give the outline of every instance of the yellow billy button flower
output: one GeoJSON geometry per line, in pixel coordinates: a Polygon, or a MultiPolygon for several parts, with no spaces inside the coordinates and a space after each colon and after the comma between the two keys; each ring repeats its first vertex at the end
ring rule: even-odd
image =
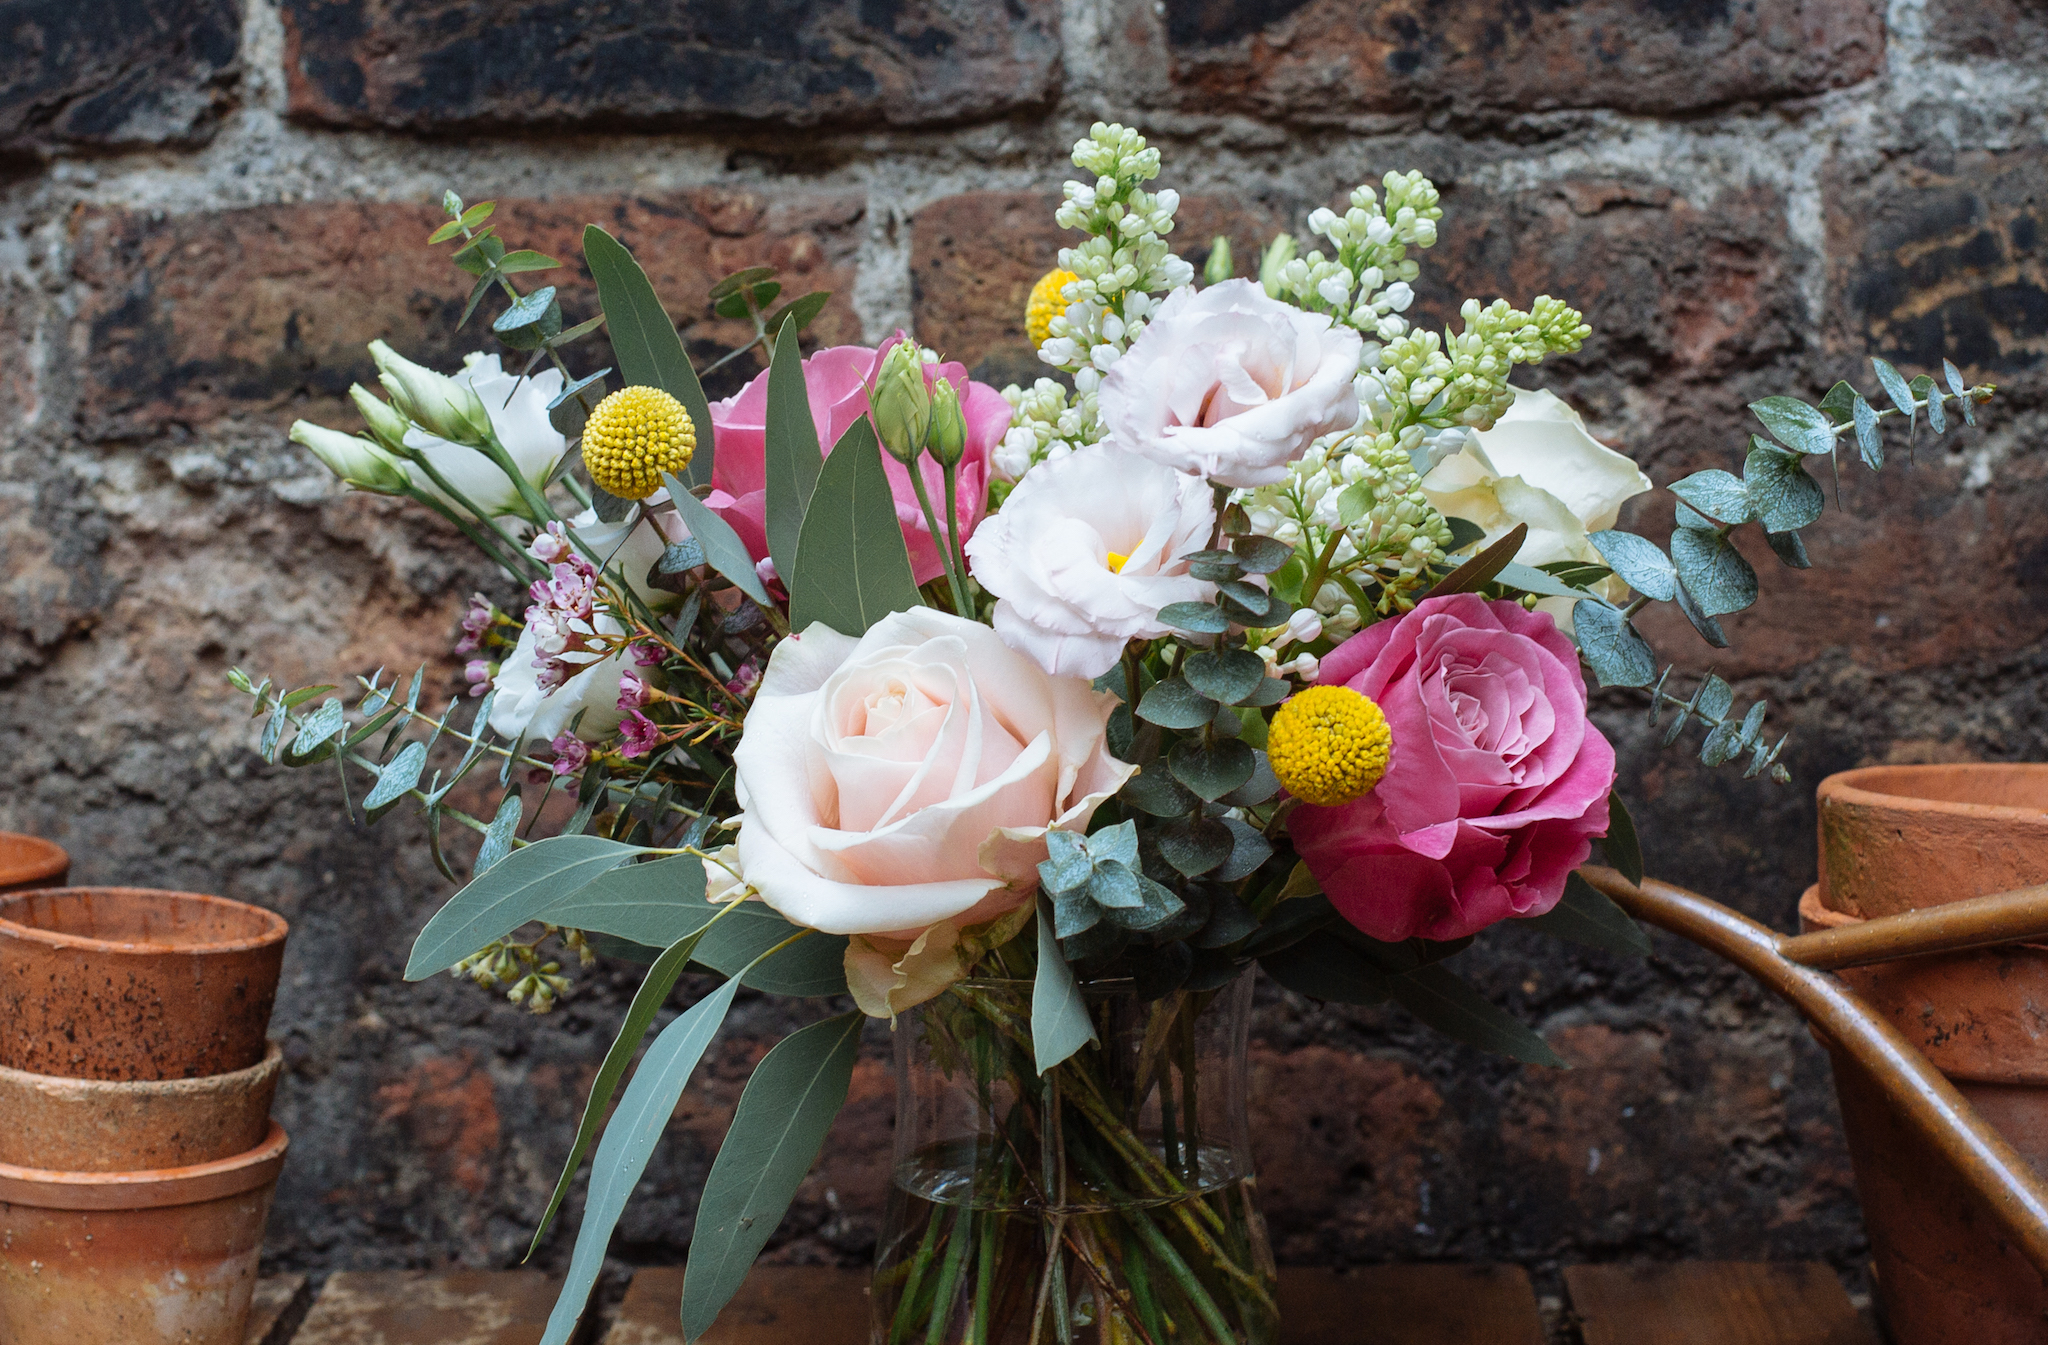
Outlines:
{"type": "Polygon", "coordinates": [[[1271,767],[1282,786],[1305,803],[1328,807],[1342,805],[1370,791],[1383,777],[1390,761],[1391,733],[1382,711],[1371,699],[1345,686],[1319,686],[1306,689],[1285,702],[1270,723],[1267,750],[1271,767]]]}
{"type": "Polygon", "coordinates": [[[1053,317],[1063,314],[1067,305],[1061,294],[1064,286],[1079,279],[1075,273],[1062,269],[1054,269],[1043,276],[1036,282],[1029,295],[1026,312],[1027,334],[1034,348],[1042,345],[1049,335],[1049,325],[1053,317]]]}
{"type": "Polygon", "coordinates": [[[593,481],[610,494],[632,500],[643,500],[661,487],[661,473],[680,474],[692,460],[697,434],[688,413],[677,399],[666,392],[649,386],[628,386],[606,396],[587,419],[582,440],[582,457],[593,481]]]}

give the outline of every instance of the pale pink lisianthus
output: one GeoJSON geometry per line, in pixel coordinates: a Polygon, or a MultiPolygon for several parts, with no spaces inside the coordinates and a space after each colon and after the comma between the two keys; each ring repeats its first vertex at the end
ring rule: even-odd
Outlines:
{"type": "Polygon", "coordinates": [[[1233,487],[1248,488],[1277,483],[1317,437],[1352,427],[1361,414],[1354,384],[1363,350],[1358,332],[1267,296],[1256,282],[1239,278],[1196,290],[1191,285],[1172,292],[1159,306],[1142,333],[1106,375],[1099,396],[1100,413],[1111,440],[1119,446],[1179,470],[1233,487]]]}
{"type": "Polygon", "coordinates": [[[1570,871],[1586,860],[1593,839],[1606,834],[1616,764],[1612,747],[1586,715],[1586,690],[1576,651],[1548,614],[1460,593],[1426,600],[1405,616],[1363,629],[1321,661],[1320,682],[1348,686],[1379,703],[1393,736],[1390,768],[1374,790],[1350,803],[1330,808],[1303,805],[1291,815],[1290,830],[1298,852],[1341,915],[1378,940],[1462,938],[1504,919],[1540,915],[1557,904],[1570,871]]]}
{"type": "MultiPolygon", "coordinates": [[[[757,561],[766,558],[766,413],[768,373],[764,371],[735,395],[711,404],[715,450],[709,505],[731,525],[757,561]]],[[[966,448],[957,472],[958,517],[962,539],[971,535],[985,513],[991,451],[1007,431],[1012,410],[997,390],[969,379],[964,364],[952,362],[924,366],[927,387],[943,377],[958,393],[967,429],[966,448]]],[[[867,387],[883,354],[902,334],[879,347],[845,346],[823,348],[802,362],[809,404],[822,452],[828,456],[844,432],[868,411],[867,387]]],[[[883,459],[917,583],[924,584],[945,572],[939,543],[934,542],[905,466],[885,453],[883,459]]],[[[943,477],[939,465],[925,455],[917,463],[943,527],[943,477]]]]}

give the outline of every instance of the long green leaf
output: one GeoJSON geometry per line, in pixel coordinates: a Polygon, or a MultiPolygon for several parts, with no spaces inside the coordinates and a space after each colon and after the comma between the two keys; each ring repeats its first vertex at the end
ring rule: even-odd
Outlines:
{"type": "Polygon", "coordinates": [[[803,524],[823,466],[823,456],[810,406],[794,326],[786,319],[778,335],[767,386],[765,420],[766,511],[765,528],[770,555],[785,585],[793,589],[803,524]]]}
{"type": "Polygon", "coordinates": [[[1392,996],[1421,1021],[1447,1036],[1484,1050],[1534,1064],[1564,1068],[1565,1062],[1530,1028],[1494,1004],[1439,963],[1429,963],[1392,979],[1392,996]]]}
{"type": "Polygon", "coordinates": [[[659,1034],[634,1074],[596,1150],[588,1196],[567,1276],[548,1321],[542,1345],[566,1345],[576,1330],[604,1258],[613,1231],[660,1138],[691,1075],[724,1018],[738,989],[738,982],[729,980],[688,1009],[659,1034]]]}
{"type": "Polygon", "coordinates": [[[704,925],[720,908],[704,900],[705,872],[702,859],[684,854],[649,862],[625,864],[607,871],[549,904],[548,922],[559,926],[608,934],[661,949],[704,925]]]}
{"type": "Polygon", "coordinates": [[[570,1151],[548,1205],[538,1224],[527,1254],[529,1260],[539,1246],[601,1126],[618,1083],[630,1063],[658,1011],[690,959],[705,929],[701,927],[669,945],[651,967],[634,996],[624,1021],[595,1078],[570,1151]]]}
{"type": "Polygon", "coordinates": [[[1031,1014],[1035,1068],[1041,1076],[1097,1037],[1085,1003],[1056,937],[1054,909],[1050,900],[1042,894],[1037,901],[1038,961],[1033,990],[1031,1014]]]}
{"type": "Polygon", "coordinates": [[[407,980],[420,980],[443,971],[486,944],[529,921],[544,918],[555,903],[572,896],[580,887],[646,849],[589,835],[553,836],[511,853],[472,880],[441,907],[415,941],[405,972],[407,980]]]}
{"type": "Polygon", "coordinates": [[[1601,844],[1609,862],[1631,882],[1640,885],[1644,877],[1644,862],[1638,834],[1632,816],[1617,791],[1611,791],[1609,796],[1610,816],[1609,829],[1601,844]]]}
{"type": "Polygon", "coordinates": [[[1528,529],[1525,523],[1516,526],[1482,551],[1462,564],[1430,588],[1428,596],[1440,596],[1480,590],[1514,559],[1526,539],[1528,529]]]}
{"type": "MultiPolygon", "coordinates": [[[[1353,946],[1327,932],[1308,936],[1258,958],[1261,966],[1283,987],[1318,1000],[1336,1003],[1367,1005],[1384,1002],[1393,993],[1388,975],[1353,946]]],[[[1282,912],[1293,903],[1282,903],[1282,912]]]]}
{"type": "Polygon", "coordinates": [[[846,1098],[865,1015],[856,1011],[805,1027],[785,1038],[762,1059],[748,1082],[706,1182],[697,1214],[686,1267],[680,1321],[686,1342],[701,1339],[744,1280],[757,1254],[776,1230],[846,1098]]]}
{"type": "Polygon", "coordinates": [[[671,500],[691,535],[702,548],[706,563],[760,605],[769,607],[771,599],[755,568],[754,561],[735,531],[726,522],[673,477],[664,473],[663,479],[669,490],[671,500]]]}
{"type": "Polygon", "coordinates": [[[1545,914],[1524,919],[1520,923],[1550,936],[1585,946],[1625,955],[1648,956],[1652,951],[1648,938],[1639,926],[1611,900],[1593,888],[1575,872],[1568,876],[1564,893],[1558,904],[1545,914]]]}
{"type": "Polygon", "coordinates": [[[782,570],[791,595],[791,627],[799,632],[818,620],[847,635],[858,637],[889,613],[910,609],[921,601],[876,438],[865,416],[847,429],[818,477],[815,505],[804,517],[793,570],[782,570]]]}
{"type": "Polygon", "coordinates": [[[691,485],[709,484],[716,453],[708,402],[680,339],[643,269],[624,246],[597,225],[588,225],[583,236],[585,258],[598,287],[599,300],[624,384],[658,387],[676,397],[690,417],[698,440],[686,476],[691,485]]]}

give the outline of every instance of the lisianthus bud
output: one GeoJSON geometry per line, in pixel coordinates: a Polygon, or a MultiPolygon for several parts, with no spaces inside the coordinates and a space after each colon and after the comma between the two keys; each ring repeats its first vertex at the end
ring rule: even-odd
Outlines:
{"type": "Polygon", "coordinates": [[[1234,276],[1234,258],[1228,236],[1218,235],[1213,240],[1209,256],[1203,268],[1204,280],[1206,284],[1217,284],[1234,276]]]}
{"type": "Polygon", "coordinates": [[[410,456],[403,439],[410,424],[405,414],[361,385],[351,384],[350,395],[372,435],[384,448],[401,457],[410,456]]]}
{"type": "Polygon", "coordinates": [[[905,463],[914,462],[924,448],[932,416],[932,400],[925,383],[921,358],[916,346],[906,339],[892,346],[881,362],[870,397],[872,419],[881,444],[895,457],[905,463]]]}
{"type": "Polygon", "coordinates": [[[485,443],[491,431],[489,416],[480,398],[473,389],[401,357],[381,340],[370,342],[369,349],[380,371],[380,381],[391,396],[394,405],[428,433],[455,443],[474,446],[485,443]]]}
{"type": "Polygon", "coordinates": [[[409,478],[401,461],[370,440],[299,420],[291,428],[290,439],[308,449],[343,482],[353,488],[383,494],[402,494],[409,486],[409,478]]]}
{"type": "Polygon", "coordinates": [[[930,422],[925,444],[932,457],[943,467],[957,466],[964,454],[967,431],[957,392],[948,380],[938,377],[930,390],[931,402],[930,422]]]}

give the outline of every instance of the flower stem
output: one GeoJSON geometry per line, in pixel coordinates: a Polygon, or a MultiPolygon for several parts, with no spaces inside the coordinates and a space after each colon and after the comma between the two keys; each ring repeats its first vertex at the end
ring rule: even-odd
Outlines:
{"type": "MultiPolygon", "coordinates": [[[[956,589],[957,594],[965,596],[968,571],[959,533],[957,497],[957,464],[942,464],[943,489],[945,512],[947,557],[960,581],[956,589]]],[[[959,614],[975,620],[977,614],[970,608],[962,610],[959,614]]]]}
{"type": "Polygon", "coordinates": [[[923,511],[931,537],[941,556],[942,562],[950,587],[956,613],[971,616],[966,600],[963,583],[955,568],[946,533],[942,530],[917,461],[904,464],[911,480],[916,497],[923,511]]]}

